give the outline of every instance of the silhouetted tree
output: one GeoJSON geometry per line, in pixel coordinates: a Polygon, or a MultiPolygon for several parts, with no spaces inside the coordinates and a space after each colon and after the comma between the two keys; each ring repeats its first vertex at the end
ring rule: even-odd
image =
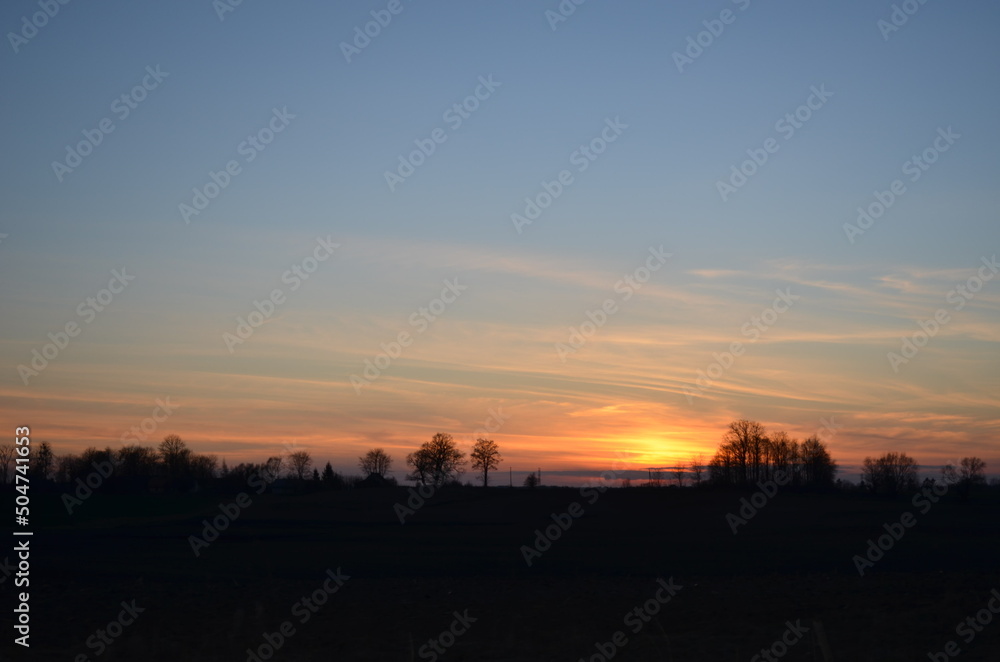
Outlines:
{"type": "Polygon", "coordinates": [[[59,457],[56,463],[56,468],[54,474],[54,480],[58,483],[69,483],[74,481],[76,477],[80,475],[82,464],[80,456],[73,454],[67,454],[59,457]]]}
{"type": "Polygon", "coordinates": [[[87,447],[81,455],[81,460],[86,466],[86,471],[89,472],[93,470],[93,465],[98,464],[109,463],[114,467],[117,463],[117,453],[110,446],[103,449],[99,449],[95,447],[87,447]]]}
{"type": "Polygon", "coordinates": [[[721,484],[740,485],[749,482],[752,472],[750,468],[753,461],[754,447],[765,438],[763,427],[758,423],[742,419],[730,424],[717,451],[709,463],[709,475],[713,483],[721,484]]]}
{"type": "Polygon", "coordinates": [[[58,482],[73,482],[78,478],[82,478],[91,473],[99,466],[101,470],[102,475],[107,472],[107,466],[111,467],[111,478],[118,472],[115,463],[115,452],[111,449],[100,450],[94,447],[88,447],[81,455],[69,454],[58,458],[53,468],[54,479],[58,482]]]}
{"type": "Polygon", "coordinates": [[[814,435],[804,441],[801,447],[801,458],[802,480],[804,484],[820,487],[828,487],[833,486],[837,469],[837,465],[830,455],[824,444],[814,435]]]}
{"type": "Polygon", "coordinates": [[[986,484],[985,473],[986,463],[981,459],[977,457],[966,457],[961,460],[961,474],[963,479],[967,479],[973,484],[986,484]]]}
{"type": "Polygon", "coordinates": [[[709,480],[715,484],[737,485],[742,483],[742,473],[739,468],[737,459],[733,450],[730,446],[722,443],[708,463],[708,468],[709,480]]]}
{"type": "Polygon", "coordinates": [[[277,479],[280,475],[284,462],[283,458],[280,456],[273,456],[268,458],[264,465],[261,468],[261,473],[267,475],[264,476],[265,480],[272,481],[277,479]]]}
{"type": "Polygon", "coordinates": [[[704,471],[704,457],[701,455],[697,455],[691,460],[690,465],[693,485],[697,487],[701,484],[704,471]]]}
{"type": "Polygon", "coordinates": [[[296,451],[289,454],[288,458],[290,466],[290,473],[295,476],[298,480],[303,480],[307,474],[312,463],[311,455],[306,451],[296,451]]]}
{"type": "Polygon", "coordinates": [[[203,483],[211,482],[216,476],[218,460],[217,456],[213,455],[192,454],[190,458],[189,466],[190,475],[196,480],[203,483]]]}
{"type": "Polygon", "coordinates": [[[986,485],[986,480],[984,471],[986,466],[984,461],[977,457],[967,457],[961,459],[959,469],[950,464],[945,465],[942,469],[942,477],[949,486],[956,488],[959,494],[963,499],[967,498],[971,490],[978,485],[986,485]]]}
{"type": "Polygon", "coordinates": [[[484,488],[488,486],[488,475],[489,471],[497,469],[502,458],[501,454],[496,443],[492,440],[482,438],[478,438],[470,455],[473,469],[481,472],[482,476],[482,482],[484,488]]]}
{"type": "Polygon", "coordinates": [[[709,466],[710,474],[714,482],[746,485],[763,478],[761,468],[767,455],[767,439],[764,427],[758,422],[742,419],[731,423],[723,438],[723,442],[709,466]]]}
{"type": "Polygon", "coordinates": [[[191,457],[191,451],[186,445],[184,441],[176,434],[172,434],[166,436],[159,446],[158,450],[163,462],[166,467],[168,475],[172,480],[176,480],[186,478],[188,474],[189,464],[191,457]]]}
{"type": "Polygon", "coordinates": [[[241,488],[246,485],[250,477],[255,471],[255,465],[246,463],[239,463],[228,468],[226,474],[220,478],[224,485],[230,486],[226,489],[241,488]]]}
{"type": "Polygon", "coordinates": [[[960,462],[960,466],[957,470],[953,465],[949,464],[945,465],[942,471],[943,476],[948,483],[956,483],[963,481],[973,484],[985,484],[985,474],[984,476],[985,465],[984,461],[977,457],[965,457],[960,462]]]}
{"type": "Polygon", "coordinates": [[[896,494],[904,490],[912,490],[917,488],[917,464],[915,460],[904,453],[890,452],[876,458],[866,457],[863,462],[861,478],[871,491],[892,494],[896,494]]]}
{"type": "Polygon", "coordinates": [[[792,484],[799,484],[802,480],[799,470],[801,465],[801,449],[797,441],[791,438],[783,431],[778,431],[769,436],[767,443],[769,468],[768,475],[773,478],[778,470],[790,475],[792,484]]]}
{"type": "Polygon", "coordinates": [[[375,448],[370,450],[364,455],[359,458],[359,466],[366,477],[375,474],[383,478],[390,469],[392,462],[392,458],[381,448],[375,448]]]}
{"type": "Polygon", "coordinates": [[[117,466],[117,473],[124,477],[133,478],[148,478],[156,473],[157,463],[157,452],[152,448],[134,444],[124,446],[116,452],[117,466]]]}
{"type": "Polygon", "coordinates": [[[406,459],[407,465],[413,468],[413,472],[406,477],[410,480],[414,480],[424,484],[431,484],[437,487],[457,478],[462,472],[462,466],[464,462],[464,454],[458,448],[450,434],[442,433],[436,433],[430,442],[425,442],[417,451],[408,455],[406,459]]]}
{"type": "Polygon", "coordinates": [[[526,476],[523,482],[524,487],[531,488],[537,487],[540,483],[540,478],[533,472],[526,476]]]}
{"type": "Polygon", "coordinates": [[[47,441],[43,441],[32,449],[30,455],[29,471],[35,480],[43,481],[48,480],[56,467],[56,458],[51,446],[47,441]]]}
{"type": "Polygon", "coordinates": [[[7,484],[10,474],[10,467],[16,455],[16,450],[14,444],[0,444],[0,480],[2,480],[2,484],[7,484]]]}
{"type": "Polygon", "coordinates": [[[674,473],[674,477],[677,482],[678,487],[683,487],[687,472],[686,467],[684,463],[679,463],[675,468],[673,472],[674,473]]]}
{"type": "Polygon", "coordinates": [[[763,426],[753,421],[741,420],[731,423],[718,450],[708,465],[709,477],[713,483],[732,485],[751,485],[761,481],[774,479],[781,472],[789,477],[789,484],[828,487],[833,487],[837,466],[825,446],[816,436],[810,437],[801,445],[781,430],[767,436],[763,426]]]}
{"type": "Polygon", "coordinates": [[[313,467],[312,480],[317,483],[320,481],[320,475],[318,469],[314,468],[313,467]]]}
{"type": "Polygon", "coordinates": [[[336,490],[343,490],[346,486],[346,481],[340,474],[332,470],[328,462],[327,466],[330,470],[328,474],[324,468],[323,479],[325,489],[336,490]]]}

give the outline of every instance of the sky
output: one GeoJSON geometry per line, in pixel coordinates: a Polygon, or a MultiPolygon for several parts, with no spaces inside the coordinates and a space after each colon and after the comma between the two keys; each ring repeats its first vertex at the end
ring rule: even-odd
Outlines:
{"type": "Polygon", "coordinates": [[[195,450],[235,462],[262,460],[291,444],[349,474],[365,449],[383,446],[395,459],[393,475],[405,476],[404,456],[439,432],[450,433],[466,453],[479,435],[495,439],[515,476],[540,467],[549,483],[571,483],[616,467],[640,471],[711,457],[730,421],[747,417],[800,439],[818,433],[852,481],[864,456],[903,450],[927,468],[976,454],[999,473],[1000,335],[996,166],[1000,7],[994,3],[784,2],[437,2],[76,2],[55,6],[18,0],[0,8],[3,152],[0,168],[0,416],[10,428],[27,424],[59,454],[179,435],[195,450]]]}

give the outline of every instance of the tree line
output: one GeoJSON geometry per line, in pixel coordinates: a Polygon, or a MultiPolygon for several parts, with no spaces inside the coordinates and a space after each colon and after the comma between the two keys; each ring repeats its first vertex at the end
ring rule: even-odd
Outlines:
{"type": "MultiPolygon", "coordinates": [[[[812,488],[845,488],[852,485],[835,479],[839,469],[824,443],[815,435],[800,443],[781,430],[769,435],[759,422],[742,419],[730,424],[716,453],[708,464],[709,482],[716,485],[748,487],[773,479],[780,471],[790,476],[790,486],[812,488]]],[[[864,457],[858,488],[871,493],[893,495],[916,490],[921,486],[918,477],[919,464],[909,455],[899,452],[887,452],[878,457],[864,457]]],[[[974,456],[962,458],[957,467],[947,463],[941,470],[941,480],[948,486],[957,488],[959,495],[965,497],[975,488],[986,484],[984,460],[974,456]]],[[[933,484],[936,479],[927,477],[923,482],[933,484]]]]}
{"type": "MultiPolygon", "coordinates": [[[[339,474],[328,461],[322,471],[313,466],[313,459],[307,451],[299,450],[272,456],[260,463],[249,462],[230,467],[215,455],[195,453],[177,434],[169,434],[155,447],[129,443],[118,449],[89,447],[80,454],[55,455],[49,442],[44,441],[32,446],[28,474],[42,488],[46,483],[71,484],[84,480],[98,469],[109,485],[109,491],[183,491],[214,484],[238,489],[256,476],[271,484],[282,478],[294,482],[296,488],[340,489],[367,486],[397,485],[397,481],[388,475],[393,463],[392,457],[381,448],[373,448],[357,459],[363,476],[339,474]],[[106,477],[104,467],[111,467],[106,477]]],[[[406,457],[406,464],[412,470],[407,479],[438,487],[448,484],[456,484],[468,461],[450,434],[439,433],[406,457]]],[[[472,469],[477,472],[483,487],[488,486],[490,472],[496,470],[503,459],[498,446],[492,439],[478,438],[469,456],[472,469]]],[[[13,444],[0,444],[0,486],[13,482],[12,465],[17,453],[13,444]]]]}
{"type": "MultiPolygon", "coordinates": [[[[362,476],[345,476],[333,470],[328,461],[321,473],[306,450],[296,450],[272,456],[262,463],[241,463],[231,468],[214,455],[194,453],[177,434],[167,435],[156,447],[127,444],[117,450],[89,448],[79,454],[56,455],[47,441],[32,447],[28,474],[41,483],[71,484],[84,479],[99,466],[112,466],[109,491],[182,491],[214,484],[236,490],[256,476],[262,476],[271,484],[283,477],[297,489],[338,489],[373,486],[397,486],[397,481],[389,476],[394,460],[383,448],[372,448],[357,459],[362,476]]],[[[760,422],[742,419],[730,423],[717,450],[707,464],[700,457],[672,469],[679,487],[689,478],[695,487],[749,487],[781,477],[783,485],[811,489],[858,488],[872,493],[897,494],[918,489],[918,462],[903,452],[889,452],[864,459],[859,485],[836,479],[839,468],[823,442],[815,435],[800,442],[780,430],[769,434],[760,422]]],[[[489,487],[490,473],[496,471],[503,459],[497,442],[479,437],[467,457],[450,434],[438,433],[405,458],[407,480],[435,487],[462,485],[458,480],[469,463],[483,487],[489,487]]],[[[941,479],[964,497],[974,489],[985,484],[985,462],[977,457],[964,457],[957,466],[947,464],[941,469],[941,479]]],[[[12,483],[11,466],[16,453],[13,445],[0,443],[0,484],[12,483]]],[[[646,487],[662,487],[661,470],[651,471],[646,487]]],[[[525,487],[539,486],[541,476],[531,472],[523,481],[525,487]]],[[[631,481],[625,478],[620,486],[631,487],[631,481]]]]}
{"type": "Polygon", "coordinates": [[[833,487],[838,467],[825,446],[816,436],[809,437],[801,443],[780,431],[768,435],[763,425],[755,421],[741,419],[730,424],[718,449],[708,465],[710,482],[719,485],[751,486],[757,483],[772,480],[781,472],[790,476],[790,485],[805,487],[833,487]]]}

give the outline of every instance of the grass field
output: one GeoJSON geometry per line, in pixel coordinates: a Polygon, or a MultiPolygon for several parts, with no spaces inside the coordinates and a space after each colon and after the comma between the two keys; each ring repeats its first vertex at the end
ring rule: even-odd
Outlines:
{"type": "MultiPolygon", "coordinates": [[[[778,493],[734,535],[725,515],[739,510],[741,493],[686,489],[607,490],[591,503],[577,489],[444,489],[400,524],[393,506],[408,499],[406,487],[280,496],[250,494],[253,502],[196,557],[189,542],[234,494],[122,496],[97,493],[68,516],[57,495],[35,495],[32,570],[33,653],[36,659],[89,660],[244,660],[287,620],[293,628],[271,660],[601,660],[618,632],[628,641],[613,647],[614,660],[748,660],[781,638],[789,622],[808,628],[781,660],[924,660],[954,639],[962,660],[1000,660],[1000,622],[985,624],[968,644],[956,632],[957,624],[987,606],[992,588],[1000,588],[1000,502],[985,499],[961,502],[946,497],[922,513],[908,498],[879,499],[853,494],[778,493]],[[916,523],[861,577],[852,559],[909,510],[916,523]],[[521,551],[575,501],[583,513],[529,567],[521,551]],[[132,599],[145,610],[100,653],[86,642],[132,599]],[[315,610],[305,610],[299,600],[320,589],[329,569],[349,578],[315,610]],[[458,637],[441,637],[459,612],[475,619],[458,637]],[[666,605],[655,602],[659,578],[681,586],[666,605]],[[439,654],[424,646],[432,637],[452,644],[439,654]],[[638,607],[647,617],[626,617],[638,607]]],[[[13,601],[11,581],[2,588],[13,601]]]]}

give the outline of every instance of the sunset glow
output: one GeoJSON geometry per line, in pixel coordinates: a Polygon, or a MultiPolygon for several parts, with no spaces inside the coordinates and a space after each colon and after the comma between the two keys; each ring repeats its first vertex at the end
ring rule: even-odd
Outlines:
{"type": "MultiPolygon", "coordinates": [[[[164,29],[131,43],[128,58],[98,49],[79,55],[67,45],[76,33],[116,39],[118,22],[139,19],[137,8],[91,8],[75,22],[59,18],[20,54],[7,83],[36,102],[4,102],[12,134],[3,167],[6,213],[0,223],[0,299],[4,312],[0,409],[8,425],[29,425],[60,454],[180,435],[194,450],[234,462],[262,460],[292,441],[342,472],[354,473],[357,456],[378,445],[394,456],[393,475],[404,478],[404,457],[437,432],[451,433],[466,453],[482,433],[499,442],[506,470],[597,475],[622,456],[635,471],[711,458],[730,420],[749,418],[799,439],[820,433],[850,481],[864,456],[903,449],[927,467],[975,454],[1000,470],[1000,283],[997,276],[996,93],[994,38],[956,38],[947,52],[929,51],[926,40],[893,34],[888,45],[875,28],[875,8],[859,2],[806,16],[755,5],[716,44],[679,73],[672,54],[705,12],[644,6],[648,22],[596,2],[556,29],[538,17],[528,28],[505,7],[452,7],[446,18],[415,4],[384,35],[347,61],[328,33],[348,34],[358,18],[346,5],[324,7],[281,48],[271,43],[272,25],[289,19],[282,9],[244,6],[221,23],[150,8],[164,29]],[[104,116],[116,126],[72,171],[55,168],[104,116]],[[123,119],[110,103],[137,84],[146,79],[143,100],[123,119]],[[848,57],[838,36],[865,23],[866,40],[848,57]],[[168,398],[172,413],[141,427],[168,398]],[[54,72],[48,62],[79,58],[78,65],[54,72]],[[152,87],[147,66],[167,73],[152,87]],[[179,53],[177,33],[196,45],[179,53]]],[[[905,30],[986,31],[984,23],[959,9],[905,30]]]]}

